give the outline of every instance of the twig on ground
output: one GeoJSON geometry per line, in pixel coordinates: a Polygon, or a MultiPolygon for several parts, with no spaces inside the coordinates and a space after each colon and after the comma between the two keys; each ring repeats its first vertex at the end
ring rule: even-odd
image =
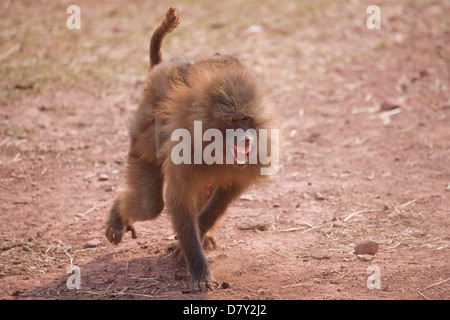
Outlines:
{"type": "Polygon", "coordinates": [[[332,222],[326,222],[328,223],[324,223],[311,228],[303,231],[303,233],[305,233],[315,229],[317,229],[324,226],[329,225],[334,223],[332,222]]]}
{"type": "Polygon", "coordinates": [[[424,295],[421,291],[423,291],[433,287],[437,286],[446,282],[450,281],[450,278],[449,278],[445,280],[443,280],[441,281],[428,286],[420,290],[418,290],[418,294],[420,295],[427,300],[431,300],[431,299],[424,295]]]}
{"type": "Polygon", "coordinates": [[[84,219],[85,219],[85,216],[96,209],[112,201],[114,199],[110,199],[108,200],[103,202],[97,205],[92,207],[86,211],[82,214],[81,213],[81,218],[84,219]]]}
{"type": "Polygon", "coordinates": [[[397,208],[402,208],[412,204],[416,202],[417,199],[414,199],[398,206],[395,207],[397,208]]]}
{"type": "Polygon", "coordinates": [[[308,281],[310,282],[306,282],[289,285],[283,286],[280,288],[289,288],[302,286],[307,285],[313,284],[314,282],[312,281],[308,281]]]}
{"type": "Polygon", "coordinates": [[[425,290],[430,288],[444,283],[448,281],[450,281],[450,278],[447,279],[439,282],[426,287],[420,290],[425,290]]]}
{"type": "Polygon", "coordinates": [[[385,210],[383,209],[373,209],[367,208],[369,209],[365,209],[363,210],[357,211],[351,214],[342,221],[346,222],[347,221],[354,216],[362,213],[373,212],[377,212],[385,210]]]}
{"type": "Polygon", "coordinates": [[[312,226],[308,224],[304,223],[305,226],[299,227],[290,228],[286,229],[276,230],[276,232],[291,232],[305,229],[305,227],[313,228],[312,227],[312,226]]]}
{"type": "Polygon", "coordinates": [[[65,253],[69,258],[70,260],[70,264],[72,267],[73,263],[73,258],[67,251],[67,250],[64,251],[65,253]]]}

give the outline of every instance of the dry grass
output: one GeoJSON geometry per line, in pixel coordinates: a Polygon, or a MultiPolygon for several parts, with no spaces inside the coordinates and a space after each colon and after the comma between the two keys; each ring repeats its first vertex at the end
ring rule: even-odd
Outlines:
{"type": "Polygon", "coordinates": [[[31,237],[27,239],[19,238],[12,238],[0,237],[0,274],[11,275],[46,274],[49,270],[53,269],[55,265],[64,266],[71,266],[74,257],[79,258],[89,256],[102,248],[97,248],[87,249],[80,247],[76,249],[62,243],[49,243],[45,240],[41,240],[31,237]]]}

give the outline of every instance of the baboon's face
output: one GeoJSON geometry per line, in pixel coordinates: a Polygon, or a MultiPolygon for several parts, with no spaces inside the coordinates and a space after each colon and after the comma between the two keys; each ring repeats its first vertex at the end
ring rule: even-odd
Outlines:
{"type": "Polygon", "coordinates": [[[232,162],[229,158],[225,163],[233,163],[234,167],[238,169],[244,169],[249,163],[249,157],[251,152],[256,152],[256,146],[257,138],[256,136],[257,124],[253,113],[255,109],[253,106],[255,99],[252,92],[245,91],[245,88],[241,88],[237,93],[230,90],[228,95],[220,97],[218,105],[212,110],[215,110],[213,116],[218,129],[222,131],[224,139],[224,160],[232,154],[232,162]]]}
{"type": "Polygon", "coordinates": [[[227,155],[232,154],[233,158],[233,164],[236,168],[241,169],[245,168],[249,163],[249,156],[251,151],[255,151],[256,147],[256,133],[254,125],[254,120],[251,116],[243,114],[236,114],[228,117],[225,121],[226,130],[225,131],[225,142],[224,146],[225,156],[225,161],[227,155]],[[233,135],[227,134],[231,132],[235,133],[233,135]]]}
{"type": "Polygon", "coordinates": [[[202,79],[204,81],[200,87],[197,103],[197,109],[199,117],[203,119],[203,131],[212,128],[221,130],[223,139],[224,163],[229,164],[233,164],[235,168],[242,169],[255,162],[251,162],[253,152],[257,152],[257,135],[258,129],[264,126],[265,106],[263,102],[264,100],[258,86],[251,73],[242,67],[236,68],[232,67],[225,70],[221,70],[216,73],[212,73],[202,79]]]}

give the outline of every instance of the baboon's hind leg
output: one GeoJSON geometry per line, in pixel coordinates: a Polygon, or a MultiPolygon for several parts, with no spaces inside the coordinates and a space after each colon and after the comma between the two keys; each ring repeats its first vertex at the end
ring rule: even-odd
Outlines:
{"type": "Polygon", "coordinates": [[[110,242],[117,244],[121,241],[124,233],[128,231],[132,231],[132,237],[137,238],[136,233],[133,226],[133,222],[154,219],[161,213],[164,207],[163,194],[163,177],[160,164],[156,160],[149,162],[138,157],[130,156],[128,161],[127,180],[127,189],[120,194],[113,207],[110,213],[106,228],[106,236],[110,242]]]}

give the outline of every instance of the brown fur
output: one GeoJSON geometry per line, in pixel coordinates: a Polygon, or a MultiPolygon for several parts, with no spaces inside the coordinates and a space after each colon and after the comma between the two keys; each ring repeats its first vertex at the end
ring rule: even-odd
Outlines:
{"type": "Polygon", "coordinates": [[[127,189],[120,194],[113,207],[107,224],[106,235],[110,242],[118,245],[126,231],[131,231],[133,238],[137,236],[133,227],[134,222],[156,218],[164,208],[163,191],[163,184],[166,185],[165,203],[172,220],[181,250],[184,254],[191,277],[191,285],[203,289],[212,285],[213,278],[209,270],[201,245],[202,241],[215,243],[208,234],[221,218],[229,204],[249,186],[264,178],[260,173],[261,164],[248,164],[244,169],[237,169],[234,165],[222,164],[185,164],[175,165],[171,159],[171,150],[179,142],[170,140],[171,133],[177,128],[184,128],[190,131],[193,138],[193,121],[201,120],[203,124],[203,132],[209,128],[216,128],[224,132],[228,128],[275,128],[274,113],[272,108],[265,98],[253,74],[235,58],[218,54],[208,58],[180,57],[161,64],[161,40],[179,24],[178,11],[171,7],[165,17],[152,36],[150,48],[151,69],[148,76],[146,92],[143,101],[135,114],[130,127],[131,139],[127,173],[127,189]]]}

